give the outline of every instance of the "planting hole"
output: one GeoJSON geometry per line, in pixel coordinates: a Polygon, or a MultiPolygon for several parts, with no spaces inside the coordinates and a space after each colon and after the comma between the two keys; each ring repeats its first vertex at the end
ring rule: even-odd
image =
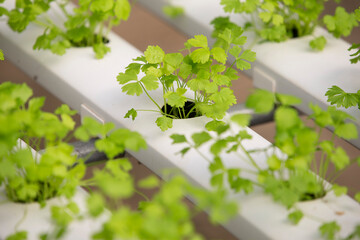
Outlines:
{"type": "Polygon", "coordinates": [[[184,107],[181,108],[177,107],[173,107],[168,104],[164,105],[161,109],[163,114],[171,118],[176,119],[184,119],[197,117],[202,116],[201,112],[195,108],[195,103],[190,101],[186,101],[184,107]]]}

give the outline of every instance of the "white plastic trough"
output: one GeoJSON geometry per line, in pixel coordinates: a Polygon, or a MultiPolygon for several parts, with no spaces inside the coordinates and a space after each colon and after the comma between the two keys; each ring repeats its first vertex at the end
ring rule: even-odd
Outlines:
{"type": "MultiPolygon", "coordinates": [[[[131,59],[142,53],[114,34],[110,34],[110,41],[111,53],[101,60],[96,60],[91,48],[71,49],[62,57],[56,56],[46,51],[32,51],[32,45],[40,30],[33,26],[21,34],[14,33],[3,23],[0,27],[0,38],[1,46],[7,59],[9,59],[35,80],[63,101],[84,115],[95,115],[99,121],[113,122],[119,127],[124,127],[142,134],[148,143],[148,149],[132,153],[136,158],[156,173],[160,175],[165,168],[173,168],[177,169],[195,184],[210,189],[209,182],[210,174],[208,170],[208,162],[192,150],[183,158],[176,154],[182,147],[172,145],[169,136],[173,133],[179,133],[189,135],[202,130],[207,119],[202,117],[188,120],[176,120],[172,129],[164,133],[154,123],[158,115],[150,112],[140,112],[135,121],[123,118],[126,112],[131,108],[140,109],[154,109],[153,103],[144,96],[138,97],[125,95],[116,81],[117,74],[124,71],[124,67],[130,63],[131,59]]],[[[239,194],[232,197],[239,202],[241,208],[234,219],[224,226],[231,232],[240,239],[288,239],[290,235],[293,240],[314,239],[319,239],[319,233],[317,229],[320,223],[308,218],[303,219],[299,226],[292,226],[286,221],[287,213],[285,208],[273,202],[271,198],[259,190],[253,194],[246,196],[239,194]]],[[[360,219],[360,205],[347,196],[336,198],[329,196],[324,200],[320,200],[304,204],[308,208],[312,215],[318,215],[329,220],[336,219],[343,227],[341,234],[346,235],[360,219]],[[336,211],[343,211],[343,215],[337,215],[336,211]]],[[[248,130],[253,136],[252,140],[246,143],[247,148],[262,148],[270,143],[250,129],[248,130]]],[[[229,157],[225,163],[235,166],[243,166],[242,162],[238,158],[229,157]]],[[[256,155],[256,161],[265,162],[265,155],[256,155]]],[[[160,99],[160,91],[151,93],[155,100],[160,99]]]]}

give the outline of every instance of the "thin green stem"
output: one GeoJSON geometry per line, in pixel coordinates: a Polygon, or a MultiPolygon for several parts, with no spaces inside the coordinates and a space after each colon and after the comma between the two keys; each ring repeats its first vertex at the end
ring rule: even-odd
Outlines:
{"type": "Polygon", "coordinates": [[[19,221],[19,223],[18,221],[14,227],[15,231],[17,232],[19,227],[21,224],[22,223],[23,223],[27,216],[28,213],[28,209],[26,205],[25,208],[24,213],[22,217],[19,221]]]}
{"type": "Polygon", "coordinates": [[[133,191],[142,197],[147,201],[150,201],[150,198],[149,198],[143,193],[139,191],[135,190],[133,191]]]}
{"type": "Polygon", "coordinates": [[[146,89],[140,81],[139,83],[140,85],[146,94],[153,103],[157,106],[161,113],[161,110],[162,112],[161,108],[155,101],[148,93],[146,89]]]}
{"type": "Polygon", "coordinates": [[[239,145],[248,158],[256,169],[260,171],[261,171],[261,168],[260,168],[252,157],[244,147],[241,142],[237,142],[239,143],[239,145]]]}

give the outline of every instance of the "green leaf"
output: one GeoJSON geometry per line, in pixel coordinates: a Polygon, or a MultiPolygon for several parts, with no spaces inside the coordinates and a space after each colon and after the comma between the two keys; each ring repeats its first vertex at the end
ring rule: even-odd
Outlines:
{"type": "Polygon", "coordinates": [[[281,168],[282,162],[276,155],[274,155],[270,156],[267,160],[267,163],[271,171],[272,170],[279,170],[281,168]]]}
{"type": "Polygon", "coordinates": [[[131,71],[127,71],[124,73],[119,73],[117,77],[117,82],[118,80],[119,84],[125,84],[129,82],[130,81],[134,80],[138,80],[137,75],[135,71],[129,70],[131,71]]]}
{"type": "Polygon", "coordinates": [[[229,53],[233,56],[236,58],[234,59],[238,59],[241,52],[242,52],[242,48],[236,45],[234,46],[233,47],[229,49],[229,53]]]}
{"type": "Polygon", "coordinates": [[[120,198],[125,198],[129,197],[133,194],[134,190],[133,183],[132,179],[128,177],[124,177],[120,179],[119,178],[115,178],[107,173],[101,172],[96,172],[95,175],[95,179],[98,186],[105,194],[111,198],[117,199],[120,198]]]}
{"type": "Polygon", "coordinates": [[[143,90],[139,82],[130,82],[132,83],[128,83],[122,87],[122,91],[126,93],[128,95],[135,95],[140,96],[143,92],[143,90]]]}
{"type": "Polygon", "coordinates": [[[69,39],[75,42],[80,42],[84,39],[91,34],[91,33],[90,29],[84,26],[79,26],[81,27],[76,27],[68,30],[67,33],[67,37],[68,35],[69,39]]]}
{"type": "Polygon", "coordinates": [[[243,127],[248,126],[250,122],[251,116],[250,114],[235,114],[231,116],[231,121],[235,122],[236,123],[240,126],[243,127]]]}
{"type": "Polygon", "coordinates": [[[213,47],[215,48],[211,49],[211,53],[216,61],[220,62],[221,63],[225,64],[227,60],[227,56],[225,50],[219,47],[213,47]]]}
{"type": "Polygon", "coordinates": [[[242,70],[247,70],[251,68],[251,64],[241,59],[237,59],[236,62],[236,67],[241,70],[244,71],[242,70]]]}
{"type": "Polygon", "coordinates": [[[344,149],[340,147],[337,147],[335,151],[330,157],[330,159],[334,164],[337,170],[340,170],[346,167],[350,162],[350,160],[344,149]]]}
{"type": "Polygon", "coordinates": [[[336,185],[338,184],[333,184],[332,187],[332,191],[333,189],[334,193],[337,197],[342,195],[347,194],[347,187],[336,185]]]}
{"type": "Polygon", "coordinates": [[[183,62],[180,66],[178,75],[183,79],[187,79],[190,74],[191,74],[192,70],[192,66],[183,62]]]}
{"type": "Polygon", "coordinates": [[[356,201],[360,202],[360,192],[356,193],[354,197],[356,201]]]}
{"type": "Polygon", "coordinates": [[[159,186],[160,184],[160,182],[159,178],[153,175],[150,176],[144,179],[141,179],[138,184],[139,187],[143,188],[152,189],[159,186]]]}
{"type": "Polygon", "coordinates": [[[189,39],[187,42],[188,43],[193,47],[208,48],[208,44],[207,39],[204,35],[195,35],[194,38],[189,39]]]}
{"type": "Polygon", "coordinates": [[[63,104],[55,110],[55,114],[59,114],[58,115],[62,114],[66,114],[72,116],[76,114],[78,112],[75,110],[71,110],[69,106],[67,104],[63,104]]]}
{"type": "Polygon", "coordinates": [[[185,136],[180,134],[173,134],[170,136],[173,140],[172,144],[182,143],[187,142],[187,140],[185,136]]]}
{"type": "Polygon", "coordinates": [[[341,227],[334,221],[326,223],[325,223],[320,226],[319,229],[322,236],[329,240],[335,240],[336,234],[337,233],[341,230],[341,227]]]}
{"type": "Polygon", "coordinates": [[[133,108],[131,109],[125,114],[124,118],[130,118],[131,116],[132,120],[136,120],[135,119],[137,116],[137,111],[133,108]]]}
{"type": "Polygon", "coordinates": [[[50,48],[51,52],[57,55],[59,55],[61,56],[65,54],[66,53],[66,49],[71,47],[71,45],[69,41],[67,40],[62,40],[64,41],[59,41],[51,45],[50,48]]]}
{"type": "Polygon", "coordinates": [[[351,32],[353,28],[353,27],[358,26],[358,21],[357,23],[356,17],[353,13],[349,13],[342,7],[338,6],[335,11],[335,15],[333,16],[328,15],[324,16],[323,21],[325,24],[329,32],[333,34],[334,36],[338,38],[342,36],[348,36],[351,32]]]}
{"type": "Polygon", "coordinates": [[[93,0],[90,6],[90,10],[93,12],[105,12],[111,10],[113,8],[114,2],[113,0],[93,0]]]}
{"type": "Polygon", "coordinates": [[[0,60],[4,60],[4,55],[2,50],[0,48],[0,60]]]}
{"type": "Polygon", "coordinates": [[[163,117],[158,117],[156,121],[157,126],[160,127],[160,128],[162,131],[166,131],[167,129],[172,128],[173,119],[165,116],[161,116],[163,117]]]}
{"type": "Polygon", "coordinates": [[[324,111],[318,106],[311,103],[309,105],[310,109],[311,108],[314,113],[315,114],[310,115],[311,119],[312,117],[318,126],[323,127],[333,125],[333,123],[334,123],[331,115],[329,111],[324,111]]]}
{"type": "Polygon", "coordinates": [[[201,133],[196,133],[191,136],[195,144],[196,149],[197,148],[203,144],[207,142],[211,139],[213,138],[208,134],[210,133],[204,132],[199,132],[201,133]]]}
{"type": "MultiPolygon", "coordinates": [[[[211,100],[218,104],[225,104],[225,106],[229,106],[228,107],[234,104],[236,104],[236,98],[234,95],[232,90],[228,88],[222,88],[221,90],[215,93],[210,96],[210,100],[211,100]]],[[[226,111],[228,108],[224,110],[226,111]]]]}
{"type": "Polygon", "coordinates": [[[125,20],[125,21],[129,18],[131,10],[131,6],[128,0],[116,0],[115,4],[114,11],[115,14],[118,19],[125,20]]]}
{"type": "Polygon", "coordinates": [[[25,231],[17,231],[17,232],[10,235],[6,237],[6,240],[24,240],[28,239],[27,236],[27,232],[25,231]]]}
{"type": "Polygon", "coordinates": [[[101,42],[102,43],[97,43],[93,45],[93,49],[96,55],[95,54],[96,59],[102,59],[106,54],[106,53],[110,52],[110,48],[101,42]]]}
{"type": "Polygon", "coordinates": [[[247,61],[252,62],[256,60],[256,53],[248,49],[244,51],[239,58],[240,58],[247,61]]]}
{"type": "Polygon", "coordinates": [[[158,88],[159,86],[158,78],[156,76],[152,75],[147,75],[145,76],[140,80],[144,85],[146,89],[150,91],[150,90],[154,90],[158,88]]]}
{"type": "Polygon", "coordinates": [[[334,85],[330,88],[329,88],[325,95],[326,96],[328,97],[327,101],[331,103],[331,105],[335,105],[335,103],[337,107],[342,107],[340,106],[347,108],[355,106],[357,106],[360,101],[360,97],[359,94],[355,93],[347,93],[339,87],[335,85],[334,85]]]}
{"type": "Polygon", "coordinates": [[[268,12],[260,12],[259,14],[259,18],[265,23],[271,22],[270,21],[272,17],[272,13],[268,12]]]}
{"type": "Polygon", "coordinates": [[[216,84],[217,85],[216,87],[216,91],[218,90],[217,86],[225,86],[231,86],[231,80],[228,76],[219,74],[215,74],[217,75],[213,76],[213,79],[216,84]]]}
{"type": "Polygon", "coordinates": [[[304,214],[301,212],[303,211],[297,210],[294,211],[288,214],[288,219],[291,223],[295,224],[295,225],[299,223],[299,221],[303,218],[304,214]]]}
{"type": "Polygon", "coordinates": [[[275,95],[278,101],[283,105],[288,105],[286,106],[293,105],[297,105],[301,104],[302,100],[300,98],[290,95],[285,94],[275,93],[275,95]]]}
{"type": "Polygon", "coordinates": [[[100,215],[104,210],[105,202],[102,196],[103,195],[101,195],[97,193],[92,193],[87,199],[87,205],[89,212],[92,217],[96,217],[100,215]]]}
{"type": "MultiPolygon", "coordinates": [[[[347,50],[349,51],[354,50],[356,49],[357,51],[349,55],[353,58],[350,59],[351,64],[355,64],[359,62],[360,60],[360,43],[358,44],[352,44],[352,46],[347,50]]],[[[358,8],[357,10],[359,13],[360,15],[360,11],[358,8]]],[[[360,21],[359,19],[358,21],[360,21]]]]}
{"type": "Polygon", "coordinates": [[[211,146],[210,150],[212,154],[213,153],[216,156],[220,154],[222,150],[226,148],[227,146],[227,141],[222,139],[217,141],[211,146]]]}
{"type": "Polygon", "coordinates": [[[179,152],[182,156],[182,157],[192,148],[189,147],[187,147],[183,149],[179,152]]]}
{"type": "Polygon", "coordinates": [[[2,160],[1,162],[0,160],[0,179],[7,178],[11,178],[15,176],[16,176],[16,172],[17,170],[15,166],[12,162],[6,160],[2,160]]]}
{"type": "Polygon", "coordinates": [[[170,91],[164,94],[164,98],[168,100],[168,104],[173,107],[180,107],[180,108],[184,107],[185,103],[187,100],[187,99],[184,95],[187,90],[184,88],[179,88],[174,92],[170,91]]]}
{"type": "Polygon", "coordinates": [[[216,131],[216,129],[217,129],[221,126],[225,125],[226,124],[225,122],[216,120],[213,120],[209,122],[205,125],[205,128],[209,131],[216,131]]]}
{"type": "Polygon", "coordinates": [[[51,209],[51,213],[52,219],[54,219],[57,224],[61,226],[67,226],[73,219],[72,214],[70,214],[66,208],[57,206],[52,206],[51,209]]]}
{"type": "Polygon", "coordinates": [[[292,108],[286,107],[282,107],[281,105],[275,112],[275,120],[277,128],[285,130],[288,130],[297,126],[301,121],[296,110],[292,108]]]}
{"type": "Polygon", "coordinates": [[[343,123],[345,124],[337,125],[335,128],[335,129],[334,133],[338,136],[345,139],[349,140],[350,139],[356,139],[358,138],[358,134],[357,127],[352,123],[343,123]]]}
{"type": "Polygon", "coordinates": [[[324,36],[320,36],[318,37],[317,37],[310,41],[310,47],[313,49],[318,51],[322,51],[325,47],[327,42],[326,38],[324,36]]]}
{"type": "Polygon", "coordinates": [[[271,111],[274,107],[275,101],[274,94],[268,91],[260,89],[256,89],[247,99],[246,102],[246,107],[253,109],[257,113],[266,113],[271,111]]]}
{"type": "Polygon", "coordinates": [[[148,47],[144,53],[145,57],[148,62],[148,63],[155,64],[163,62],[165,55],[164,51],[158,46],[148,46],[148,47]]]}
{"type": "Polygon", "coordinates": [[[279,26],[279,25],[283,24],[284,20],[283,16],[282,16],[278,14],[274,14],[272,17],[272,22],[275,26],[279,26]]]}
{"type": "Polygon", "coordinates": [[[171,54],[166,54],[164,60],[164,62],[170,65],[175,68],[179,68],[179,67],[182,62],[184,57],[183,56],[181,53],[169,53],[171,54]]]}
{"type": "Polygon", "coordinates": [[[190,55],[191,59],[196,63],[203,63],[203,64],[209,61],[210,57],[210,50],[207,48],[201,48],[193,51],[190,55]]]}
{"type": "Polygon", "coordinates": [[[204,79],[194,78],[196,79],[192,79],[187,82],[188,87],[193,91],[198,91],[205,90],[209,84],[209,80],[208,79],[204,79]]]}
{"type": "Polygon", "coordinates": [[[174,19],[184,14],[185,11],[183,7],[177,6],[164,6],[163,8],[163,12],[168,16],[173,19],[174,19]]]}

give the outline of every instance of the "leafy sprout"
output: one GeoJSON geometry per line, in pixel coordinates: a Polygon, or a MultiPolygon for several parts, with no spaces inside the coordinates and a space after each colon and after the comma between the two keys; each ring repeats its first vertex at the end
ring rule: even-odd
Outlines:
{"type": "MultiPolygon", "coordinates": [[[[347,193],[347,188],[336,184],[329,186],[327,182],[333,183],[345,169],[354,164],[360,164],[359,158],[351,159],[342,147],[335,145],[333,141],[320,139],[321,131],[326,127],[334,127],[333,138],[337,136],[346,139],[354,139],[358,137],[356,125],[347,121],[354,119],[349,115],[333,107],[323,110],[315,105],[309,105],[313,112],[309,117],[313,119],[316,127],[309,127],[303,122],[298,113],[292,106],[302,103],[300,99],[289,95],[274,93],[259,89],[248,97],[246,106],[258,113],[269,112],[276,104],[275,117],[276,133],[274,139],[274,143],[265,148],[246,150],[246,142],[252,139],[245,127],[249,125],[250,115],[246,114],[235,114],[231,116],[229,121],[225,122],[212,121],[206,125],[207,131],[192,134],[190,138],[180,134],[172,134],[173,144],[184,144],[185,146],[180,152],[183,156],[191,149],[195,150],[209,162],[210,180],[211,185],[219,189],[223,189],[229,186],[232,191],[237,192],[251,193],[256,185],[261,188],[267,193],[271,195],[275,201],[280,203],[289,209],[293,208],[288,217],[291,222],[296,224],[302,219],[303,213],[297,209],[295,204],[300,201],[304,201],[325,196],[330,190],[339,196],[347,193]],[[247,165],[243,167],[228,167],[224,161],[229,153],[247,165]],[[212,156],[208,157],[201,153],[201,148],[206,145],[212,156]],[[265,165],[255,159],[260,153],[265,157],[265,165]],[[321,161],[317,162],[315,157],[316,153],[321,155],[321,161]],[[328,167],[332,164],[336,167],[333,171],[328,167]]],[[[321,232],[331,240],[334,232],[328,232],[328,227],[323,226],[321,232]]],[[[355,198],[360,201],[359,192],[355,198]]]]}
{"type": "MultiPolygon", "coordinates": [[[[23,203],[37,202],[44,206],[48,199],[61,196],[67,199],[62,205],[51,206],[51,217],[55,224],[53,229],[41,234],[40,238],[44,240],[57,239],[63,237],[72,221],[107,216],[101,230],[93,234],[95,239],[112,237],[146,239],[204,239],[201,235],[196,232],[191,219],[203,210],[207,210],[213,223],[226,222],[237,210],[236,204],[228,200],[226,192],[222,190],[210,191],[193,186],[181,176],[175,176],[164,183],[154,176],[147,177],[136,184],[131,174],[132,164],[127,158],[117,157],[126,150],[138,151],[147,147],[146,142],[139,133],[124,129],[114,129],[115,125],[111,123],[101,124],[90,118],[84,118],[82,125],[76,128],[71,116],[77,112],[62,104],[54,113],[43,112],[41,109],[44,103],[44,98],[31,98],[32,90],[25,84],[20,85],[7,82],[0,85],[0,124],[7,128],[0,128],[0,186],[4,186],[8,197],[11,201],[23,203]],[[78,139],[85,142],[94,137],[100,137],[95,142],[96,150],[105,153],[108,159],[104,168],[97,168],[91,178],[84,178],[86,170],[85,159],[81,159],[73,154],[73,147],[67,143],[67,139],[73,135],[78,139]],[[72,199],[78,187],[92,187],[87,200],[87,211],[81,211],[77,204],[72,199]],[[138,209],[132,210],[126,205],[125,201],[136,194],[144,196],[144,200],[140,204],[138,209]],[[198,207],[191,208],[183,201],[185,196],[190,195],[199,202],[198,207]],[[151,200],[138,190],[139,189],[159,189],[151,200]],[[28,145],[19,145],[18,138],[23,139],[28,145]],[[37,150],[43,149],[41,155],[37,150]]],[[[26,239],[27,231],[16,231],[5,239],[26,239]]]]}
{"type": "MultiPolygon", "coordinates": [[[[243,32],[240,27],[235,30],[226,29],[218,35],[223,41],[222,46],[210,48],[206,37],[202,35],[197,35],[186,42],[183,54],[179,52],[166,54],[159,46],[149,46],[142,56],[137,58],[130,64],[126,67],[126,71],[118,74],[117,79],[122,87],[122,91],[129,95],[135,95],[139,96],[145,93],[157,108],[156,112],[160,112],[162,116],[158,117],[156,121],[157,125],[164,131],[172,127],[172,123],[173,119],[181,119],[194,117],[202,115],[215,119],[220,119],[224,117],[225,113],[230,106],[236,103],[236,99],[230,87],[232,81],[238,79],[237,71],[232,67],[235,66],[241,70],[246,70],[251,68],[251,63],[256,59],[256,54],[250,50],[246,50],[241,47],[246,41],[246,37],[240,36],[243,32]],[[163,93],[163,102],[159,103],[154,100],[149,91],[158,89],[162,87],[163,93]],[[234,56],[235,60],[229,67],[225,65],[228,60],[228,54],[234,56]]],[[[131,108],[124,117],[135,119],[137,115],[137,110],[131,108]]]]}
{"type": "MultiPolygon", "coordinates": [[[[303,36],[312,35],[316,26],[324,25],[333,36],[337,37],[348,36],[354,27],[358,26],[359,18],[359,8],[353,13],[348,12],[342,7],[338,6],[334,15],[326,15],[322,18],[320,17],[324,9],[325,0],[310,0],[306,1],[298,0],[285,0],[277,1],[269,0],[261,1],[247,0],[243,1],[239,0],[221,0],[221,4],[225,12],[232,13],[241,13],[247,22],[242,26],[245,30],[254,32],[258,38],[254,42],[262,41],[281,42],[291,38],[301,37],[303,36]]],[[[214,26],[213,37],[216,37],[219,42],[223,41],[217,38],[217,32],[225,27],[232,29],[236,24],[230,21],[229,17],[218,17],[211,22],[214,26]]],[[[318,50],[322,50],[326,44],[326,39],[322,36],[316,36],[310,43],[311,48],[318,50]]],[[[338,3],[341,1],[334,1],[338,3]]]]}
{"type": "Polygon", "coordinates": [[[49,50],[53,53],[59,55],[65,54],[66,50],[71,47],[79,47],[92,46],[97,58],[103,58],[106,53],[111,50],[106,44],[108,34],[113,26],[117,25],[123,20],[127,20],[129,16],[131,9],[130,3],[126,0],[107,0],[79,1],[77,6],[70,10],[70,1],[52,0],[48,1],[44,0],[34,1],[16,1],[16,7],[8,10],[0,6],[0,15],[6,15],[8,18],[8,24],[13,31],[20,32],[24,31],[30,23],[36,24],[44,29],[43,34],[37,37],[36,41],[33,46],[33,49],[44,49],[49,50]],[[50,9],[58,14],[48,14],[50,9]]]}

